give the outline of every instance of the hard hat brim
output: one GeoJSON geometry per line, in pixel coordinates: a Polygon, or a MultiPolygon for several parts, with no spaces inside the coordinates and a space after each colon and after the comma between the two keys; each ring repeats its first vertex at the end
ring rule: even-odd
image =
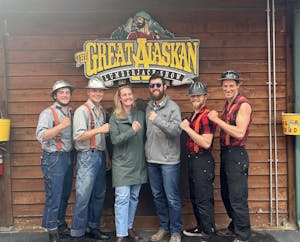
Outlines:
{"type": "Polygon", "coordinates": [[[87,86],[84,88],[89,89],[99,89],[106,90],[110,88],[105,87],[91,87],[87,86]]]}
{"type": "Polygon", "coordinates": [[[242,80],[240,79],[226,78],[222,78],[217,81],[232,80],[233,80],[237,82],[240,82],[242,80]]]}
{"type": "Polygon", "coordinates": [[[51,92],[50,96],[53,98],[56,93],[59,89],[65,88],[69,88],[71,92],[71,95],[74,90],[74,87],[72,86],[65,86],[60,88],[59,88],[51,92]]]}

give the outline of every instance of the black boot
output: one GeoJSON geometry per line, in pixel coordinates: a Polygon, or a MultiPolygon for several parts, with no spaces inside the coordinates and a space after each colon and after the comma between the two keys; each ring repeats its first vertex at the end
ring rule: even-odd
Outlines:
{"type": "Polygon", "coordinates": [[[61,242],[60,238],[59,237],[58,230],[50,230],[48,231],[49,237],[49,242],[61,242]]]}
{"type": "Polygon", "coordinates": [[[66,222],[64,221],[59,221],[58,224],[58,231],[60,238],[69,238],[70,236],[70,229],[68,227],[66,222]]]}

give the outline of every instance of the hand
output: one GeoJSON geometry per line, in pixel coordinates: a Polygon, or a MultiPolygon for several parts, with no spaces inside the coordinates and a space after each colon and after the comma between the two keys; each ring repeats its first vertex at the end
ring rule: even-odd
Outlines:
{"type": "Polygon", "coordinates": [[[208,114],[207,116],[209,120],[214,121],[216,121],[218,118],[218,112],[214,110],[211,110],[208,114]]]}
{"type": "Polygon", "coordinates": [[[184,119],[180,124],[181,129],[186,131],[190,126],[190,124],[188,120],[186,119],[184,119]]]}
{"type": "Polygon", "coordinates": [[[69,117],[66,117],[61,121],[60,125],[64,128],[62,129],[69,127],[71,125],[71,121],[69,117]]]}
{"type": "Polygon", "coordinates": [[[100,128],[100,133],[108,133],[110,128],[110,127],[109,123],[107,123],[103,124],[100,128]]]}
{"type": "Polygon", "coordinates": [[[153,122],[157,115],[157,114],[155,111],[151,111],[149,116],[148,117],[149,121],[153,122]]]}
{"type": "Polygon", "coordinates": [[[110,158],[106,158],[106,171],[112,170],[111,169],[112,166],[110,158]]]}
{"type": "Polygon", "coordinates": [[[141,128],[141,126],[139,122],[137,121],[133,121],[132,125],[132,129],[136,132],[140,130],[141,128]]]}

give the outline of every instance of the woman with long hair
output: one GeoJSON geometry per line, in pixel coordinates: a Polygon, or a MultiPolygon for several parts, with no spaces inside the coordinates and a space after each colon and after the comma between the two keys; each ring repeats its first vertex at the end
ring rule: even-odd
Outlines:
{"type": "Polygon", "coordinates": [[[116,239],[117,242],[124,242],[127,236],[131,239],[137,241],[142,239],[135,231],[133,228],[133,223],[138,201],[139,194],[142,184],[147,182],[147,174],[144,151],[145,137],[145,115],[143,111],[137,109],[134,104],[133,89],[128,85],[119,87],[114,97],[114,111],[110,119],[110,135],[113,146],[112,167],[112,183],[115,188],[115,202],[114,207],[115,211],[116,239]]]}

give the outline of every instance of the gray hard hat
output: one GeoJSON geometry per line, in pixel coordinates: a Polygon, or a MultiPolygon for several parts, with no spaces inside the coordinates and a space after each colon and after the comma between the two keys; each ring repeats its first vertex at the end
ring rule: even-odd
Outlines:
{"type": "Polygon", "coordinates": [[[95,78],[91,78],[88,83],[88,86],[85,88],[92,89],[109,89],[104,85],[104,81],[99,79],[100,78],[93,77],[95,78]]]}
{"type": "Polygon", "coordinates": [[[50,95],[53,99],[54,97],[54,96],[59,89],[64,88],[69,88],[71,92],[74,90],[74,87],[70,84],[64,80],[59,80],[55,82],[52,88],[52,91],[50,95]]]}
{"type": "Polygon", "coordinates": [[[237,84],[238,82],[239,84],[240,80],[239,76],[237,72],[233,70],[226,70],[228,71],[224,71],[221,75],[221,79],[219,79],[220,81],[227,80],[235,80],[237,84]]]}
{"type": "Polygon", "coordinates": [[[206,85],[199,81],[194,81],[196,82],[193,82],[189,88],[189,94],[188,94],[189,96],[196,95],[207,94],[207,89],[206,85]]]}

